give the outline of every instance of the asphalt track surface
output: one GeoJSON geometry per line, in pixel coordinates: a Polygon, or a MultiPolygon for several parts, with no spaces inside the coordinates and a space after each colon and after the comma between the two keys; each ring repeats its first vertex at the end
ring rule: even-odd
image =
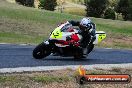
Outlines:
{"type": "Polygon", "coordinates": [[[28,67],[45,66],[59,66],[76,65],[86,65],[103,64],[123,64],[132,63],[132,50],[128,50],[114,49],[105,49],[99,48],[95,49],[90,53],[88,57],[84,59],[78,60],[77,61],[72,58],[74,57],[65,57],[53,56],[49,56],[41,60],[37,60],[32,57],[32,51],[35,47],[36,46],[26,45],[18,45],[4,44],[0,44],[0,68],[9,68],[24,67],[28,67]]]}

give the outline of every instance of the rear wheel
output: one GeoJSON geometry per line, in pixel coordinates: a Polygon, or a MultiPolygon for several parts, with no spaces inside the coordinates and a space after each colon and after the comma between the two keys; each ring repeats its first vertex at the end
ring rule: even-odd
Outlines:
{"type": "Polygon", "coordinates": [[[78,60],[82,58],[82,55],[76,54],[78,55],[74,55],[74,59],[77,60],[78,60]]]}
{"type": "Polygon", "coordinates": [[[87,54],[88,54],[93,50],[94,46],[94,44],[92,44],[92,45],[88,47],[88,51],[87,54]]]}
{"type": "Polygon", "coordinates": [[[43,43],[39,44],[33,51],[33,57],[36,59],[41,59],[49,55],[50,55],[51,51],[50,53],[50,49],[49,45],[47,45],[43,43]]]}
{"type": "Polygon", "coordinates": [[[79,50],[75,50],[74,59],[78,60],[82,58],[83,56],[82,50],[80,48],[79,50]]]}

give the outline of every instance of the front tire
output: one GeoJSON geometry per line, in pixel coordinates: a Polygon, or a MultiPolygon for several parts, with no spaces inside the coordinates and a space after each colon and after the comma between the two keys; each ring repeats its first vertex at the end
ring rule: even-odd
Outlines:
{"type": "Polygon", "coordinates": [[[50,51],[49,45],[47,45],[43,43],[39,44],[33,51],[33,57],[36,59],[41,59],[49,55],[50,55],[51,52],[50,51]]]}

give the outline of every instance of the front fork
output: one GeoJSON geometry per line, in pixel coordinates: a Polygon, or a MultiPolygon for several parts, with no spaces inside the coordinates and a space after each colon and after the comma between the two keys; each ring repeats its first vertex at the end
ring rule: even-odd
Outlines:
{"type": "Polygon", "coordinates": [[[47,40],[43,42],[45,43],[43,44],[49,45],[49,41],[47,40]]]}
{"type": "Polygon", "coordinates": [[[51,50],[51,53],[56,53],[57,52],[57,48],[54,43],[54,42],[50,40],[46,40],[45,42],[44,40],[44,44],[49,45],[51,50]]]}

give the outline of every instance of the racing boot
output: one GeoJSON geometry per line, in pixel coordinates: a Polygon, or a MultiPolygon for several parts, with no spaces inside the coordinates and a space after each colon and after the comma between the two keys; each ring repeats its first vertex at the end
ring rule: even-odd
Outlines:
{"type": "Polygon", "coordinates": [[[87,48],[83,48],[83,55],[87,55],[88,49],[87,48]]]}

